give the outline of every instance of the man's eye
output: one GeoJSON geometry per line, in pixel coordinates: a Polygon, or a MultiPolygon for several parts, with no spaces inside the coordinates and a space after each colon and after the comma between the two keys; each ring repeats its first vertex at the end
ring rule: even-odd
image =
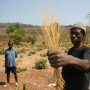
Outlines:
{"type": "Polygon", "coordinates": [[[75,33],[75,35],[79,35],[79,33],[75,33]]]}
{"type": "Polygon", "coordinates": [[[79,35],[79,33],[71,33],[71,35],[79,35]]]}

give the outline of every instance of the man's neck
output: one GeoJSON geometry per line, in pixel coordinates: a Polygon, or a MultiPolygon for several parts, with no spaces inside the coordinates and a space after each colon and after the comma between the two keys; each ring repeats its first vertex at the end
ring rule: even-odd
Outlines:
{"type": "Polygon", "coordinates": [[[74,48],[81,48],[83,45],[83,43],[78,43],[80,44],[74,44],[74,48]]]}
{"type": "Polygon", "coordinates": [[[11,49],[13,48],[9,48],[9,51],[13,50],[11,49]]]}

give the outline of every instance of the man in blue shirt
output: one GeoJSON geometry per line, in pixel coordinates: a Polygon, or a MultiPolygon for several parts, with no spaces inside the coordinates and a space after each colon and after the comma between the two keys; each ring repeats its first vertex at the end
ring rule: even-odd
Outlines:
{"type": "Polygon", "coordinates": [[[18,85],[17,80],[16,66],[15,58],[17,58],[17,54],[18,56],[17,51],[17,50],[13,48],[13,43],[14,42],[10,41],[8,43],[9,49],[8,47],[5,51],[5,72],[7,75],[7,82],[5,86],[5,87],[10,84],[10,71],[14,74],[15,80],[16,81],[15,85],[18,85]]]}

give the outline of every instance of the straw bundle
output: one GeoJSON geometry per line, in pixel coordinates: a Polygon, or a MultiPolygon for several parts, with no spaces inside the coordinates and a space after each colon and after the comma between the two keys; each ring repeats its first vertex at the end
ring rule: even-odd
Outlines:
{"type": "MultiPolygon", "coordinates": [[[[59,24],[55,22],[55,17],[54,17],[50,15],[49,14],[49,19],[46,15],[44,18],[43,14],[41,14],[43,25],[42,30],[46,40],[46,41],[47,46],[48,44],[49,50],[58,50],[58,45],[60,38],[61,33],[60,26],[59,24]]],[[[55,73],[54,71],[56,80],[56,86],[57,90],[61,90],[60,89],[62,90],[64,86],[64,81],[61,74],[61,69],[59,68],[55,68],[55,73]]]]}

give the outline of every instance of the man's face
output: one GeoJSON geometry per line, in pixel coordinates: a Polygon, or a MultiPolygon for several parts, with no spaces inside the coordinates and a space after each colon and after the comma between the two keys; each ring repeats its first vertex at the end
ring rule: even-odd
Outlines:
{"type": "Polygon", "coordinates": [[[79,44],[81,41],[82,43],[82,41],[84,37],[82,33],[81,29],[72,29],[70,32],[70,37],[73,44],[79,44]]]}
{"type": "Polygon", "coordinates": [[[9,48],[12,48],[13,46],[13,42],[9,42],[8,44],[9,48]]]}

